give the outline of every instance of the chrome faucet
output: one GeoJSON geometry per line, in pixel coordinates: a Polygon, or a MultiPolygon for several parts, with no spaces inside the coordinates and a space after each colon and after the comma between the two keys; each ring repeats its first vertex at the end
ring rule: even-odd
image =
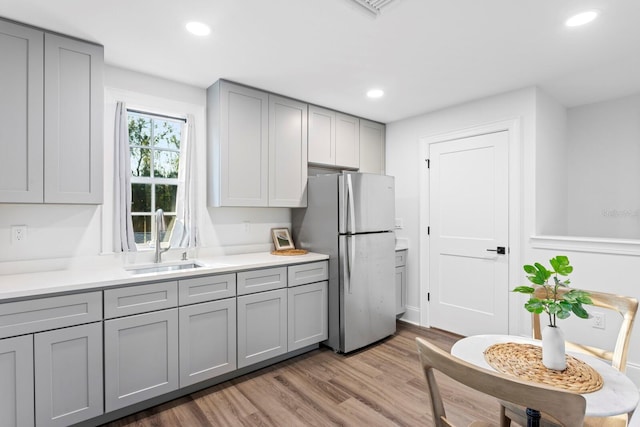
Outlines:
{"type": "Polygon", "coordinates": [[[162,253],[167,251],[170,249],[170,245],[165,248],[166,249],[161,249],[161,232],[166,231],[166,224],[164,218],[164,213],[162,209],[158,209],[155,213],[156,236],[155,243],[155,256],[154,263],[161,263],[161,257],[162,253]]]}

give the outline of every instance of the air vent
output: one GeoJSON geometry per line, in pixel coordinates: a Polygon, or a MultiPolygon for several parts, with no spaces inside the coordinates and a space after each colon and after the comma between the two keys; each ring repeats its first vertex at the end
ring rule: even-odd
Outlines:
{"type": "Polygon", "coordinates": [[[359,5],[363,7],[368,11],[376,16],[380,14],[382,9],[383,8],[393,2],[395,0],[351,0],[359,5]]]}

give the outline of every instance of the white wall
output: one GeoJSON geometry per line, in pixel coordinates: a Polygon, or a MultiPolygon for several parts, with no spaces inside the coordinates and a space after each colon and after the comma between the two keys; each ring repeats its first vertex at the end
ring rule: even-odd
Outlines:
{"type": "Polygon", "coordinates": [[[566,133],[566,111],[564,107],[542,91],[538,90],[536,100],[536,160],[536,185],[537,189],[535,193],[536,225],[536,234],[555,235],[566,235],[568,230],[567,205],[567,156],[566,133]]]}
{"type": "Polygon", "coordinates": [[[640,239],[640,93],[632,96],[568,109],[568,165],[569,235],[611,238],[640,239]]]}
{"type": "MultiPolygon", "coordinates": [[[[200,237],[203,247],[199,251],[204,254],[218,254],[269,250],[271,246],[270,228],[275,227],[290,227],[290,208],[210,208],[206,206],[206,125],[205,121],[206,95],[205,89],[186,85],[119,68],[106,66],[105,77],[104,204],[98,206],[26,204],[0,204],[0,269],[4,274],[11,271],[9,265],[20,261],[20,272],[38,269],[38,263],[26,263],[21,261],[53,259],[67,260],[72,258],[108,255],[113,251],[113,156],[115,104],[118,100],[126,101],[129,106],[175,115],[191,114],[195,115],[198,158],[198,193],[202,196],[199,201],[200,237]],[[20,245],[10,244],[10,225],[28,225],[27,240],[20,245]]],[[[134,260],[144,261],[146,256],[151,260],[151,254],[139,254],[134,260]]],[[[62,261],[58,268],[64,268],[66,263],[62,261]]],[[[179,256],[181,251],[174,251],[173,256],[179,256]]]]}

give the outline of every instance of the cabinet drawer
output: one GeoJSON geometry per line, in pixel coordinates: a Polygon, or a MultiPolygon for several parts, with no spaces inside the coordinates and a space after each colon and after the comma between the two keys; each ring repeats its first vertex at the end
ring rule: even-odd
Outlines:
{"type": "Polygon", "coordinates": [[[132,286],[114,289],[109,289],[104,291],[104,305],[105,319],[136,314],[168,308],[176,307],[178,299],[177,294],[177,281],[172,281],[132,286]]]}
{"type": "Polygon", "coordinates": [[[236,296],[236,273],[231,273],[181,280],[179,280],[178,291],[179,305],[185,305],[216,300],[236,296]]]}
{"type": "Polygon", "coordinates": [[[243,295],[258,292],[279,289],[287,286],[287,267],[279,267],[277,268],[272,268],[257,270],[242,272],[237,273],[237,295],[243,295]]]}
{"type": "Polygon", "coordinates": [[[65,327],[102,320],[102,303],[101,292],[91,292],[89,293],[75,294],[0,304],[0,338],[13,336],[65,327]]]}
{"type": "Polygon", "coordinates": [[[288,286],[290,287],[327,280],[328,280],[328,261],[322,261],[313,263],[294,265],[288,267],[288,286]]]}
{"type": "Polygon", "coordinates": [[[395,265],[396,267],[405,266],[406,264],[407,250],[401,250],[395,252],[395,265]]]}

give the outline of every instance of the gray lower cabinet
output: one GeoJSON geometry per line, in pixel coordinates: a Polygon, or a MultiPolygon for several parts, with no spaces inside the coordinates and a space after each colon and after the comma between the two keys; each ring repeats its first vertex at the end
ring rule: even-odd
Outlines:
{"type": "Polygon", "coordinates": [[[36,426],[66,426],[92,418],[103,413],[103,375],[102,344],[102,322],[93,323],[34,334],[34,358],[35,380],[36,426]]]}
{"type": "Polygon", "coordinates": [[[20,337],[8,338],[0,340],[0,396],[3,396],[0,400],[0,427],[29,427],[34,425],[34,382],[33,359],[33,335],[25,335],[20,337]]]}
{"type": "Polygon", "coordinates": [[[241,296],[237,297],[237,312],[238,320],[237,329],[238,369],[283,354],[287,352],[287,288],[270,291],[241,296]]]}
{"type": "Polygon", "coordinates": [[[179,349],[180,371],[180,388],[190,385],[236,370],[236,298],[227,298],[227,299],[179,307],[179,349]]]}
{"type": "Polygon", "coordinates": [[[407,250],[396,251],[395,272],[396,296],[396,315],[398,316],[404,314],[406,310],[407,291],[406,274],[406,264],[407,250]]]}
{"type": "Polygon", "coordinates": [[[154,397],[170,392],[178,388],[178,308],[163,310],[104,321],[105,393],[105,411],[111,411],[154,397]]]}
{"type": "Polygon", "coordinates": [[[328,339],[328,281],[320,282],[288,288],[288,351],[296,350],[322,341],[328,339]]]}

